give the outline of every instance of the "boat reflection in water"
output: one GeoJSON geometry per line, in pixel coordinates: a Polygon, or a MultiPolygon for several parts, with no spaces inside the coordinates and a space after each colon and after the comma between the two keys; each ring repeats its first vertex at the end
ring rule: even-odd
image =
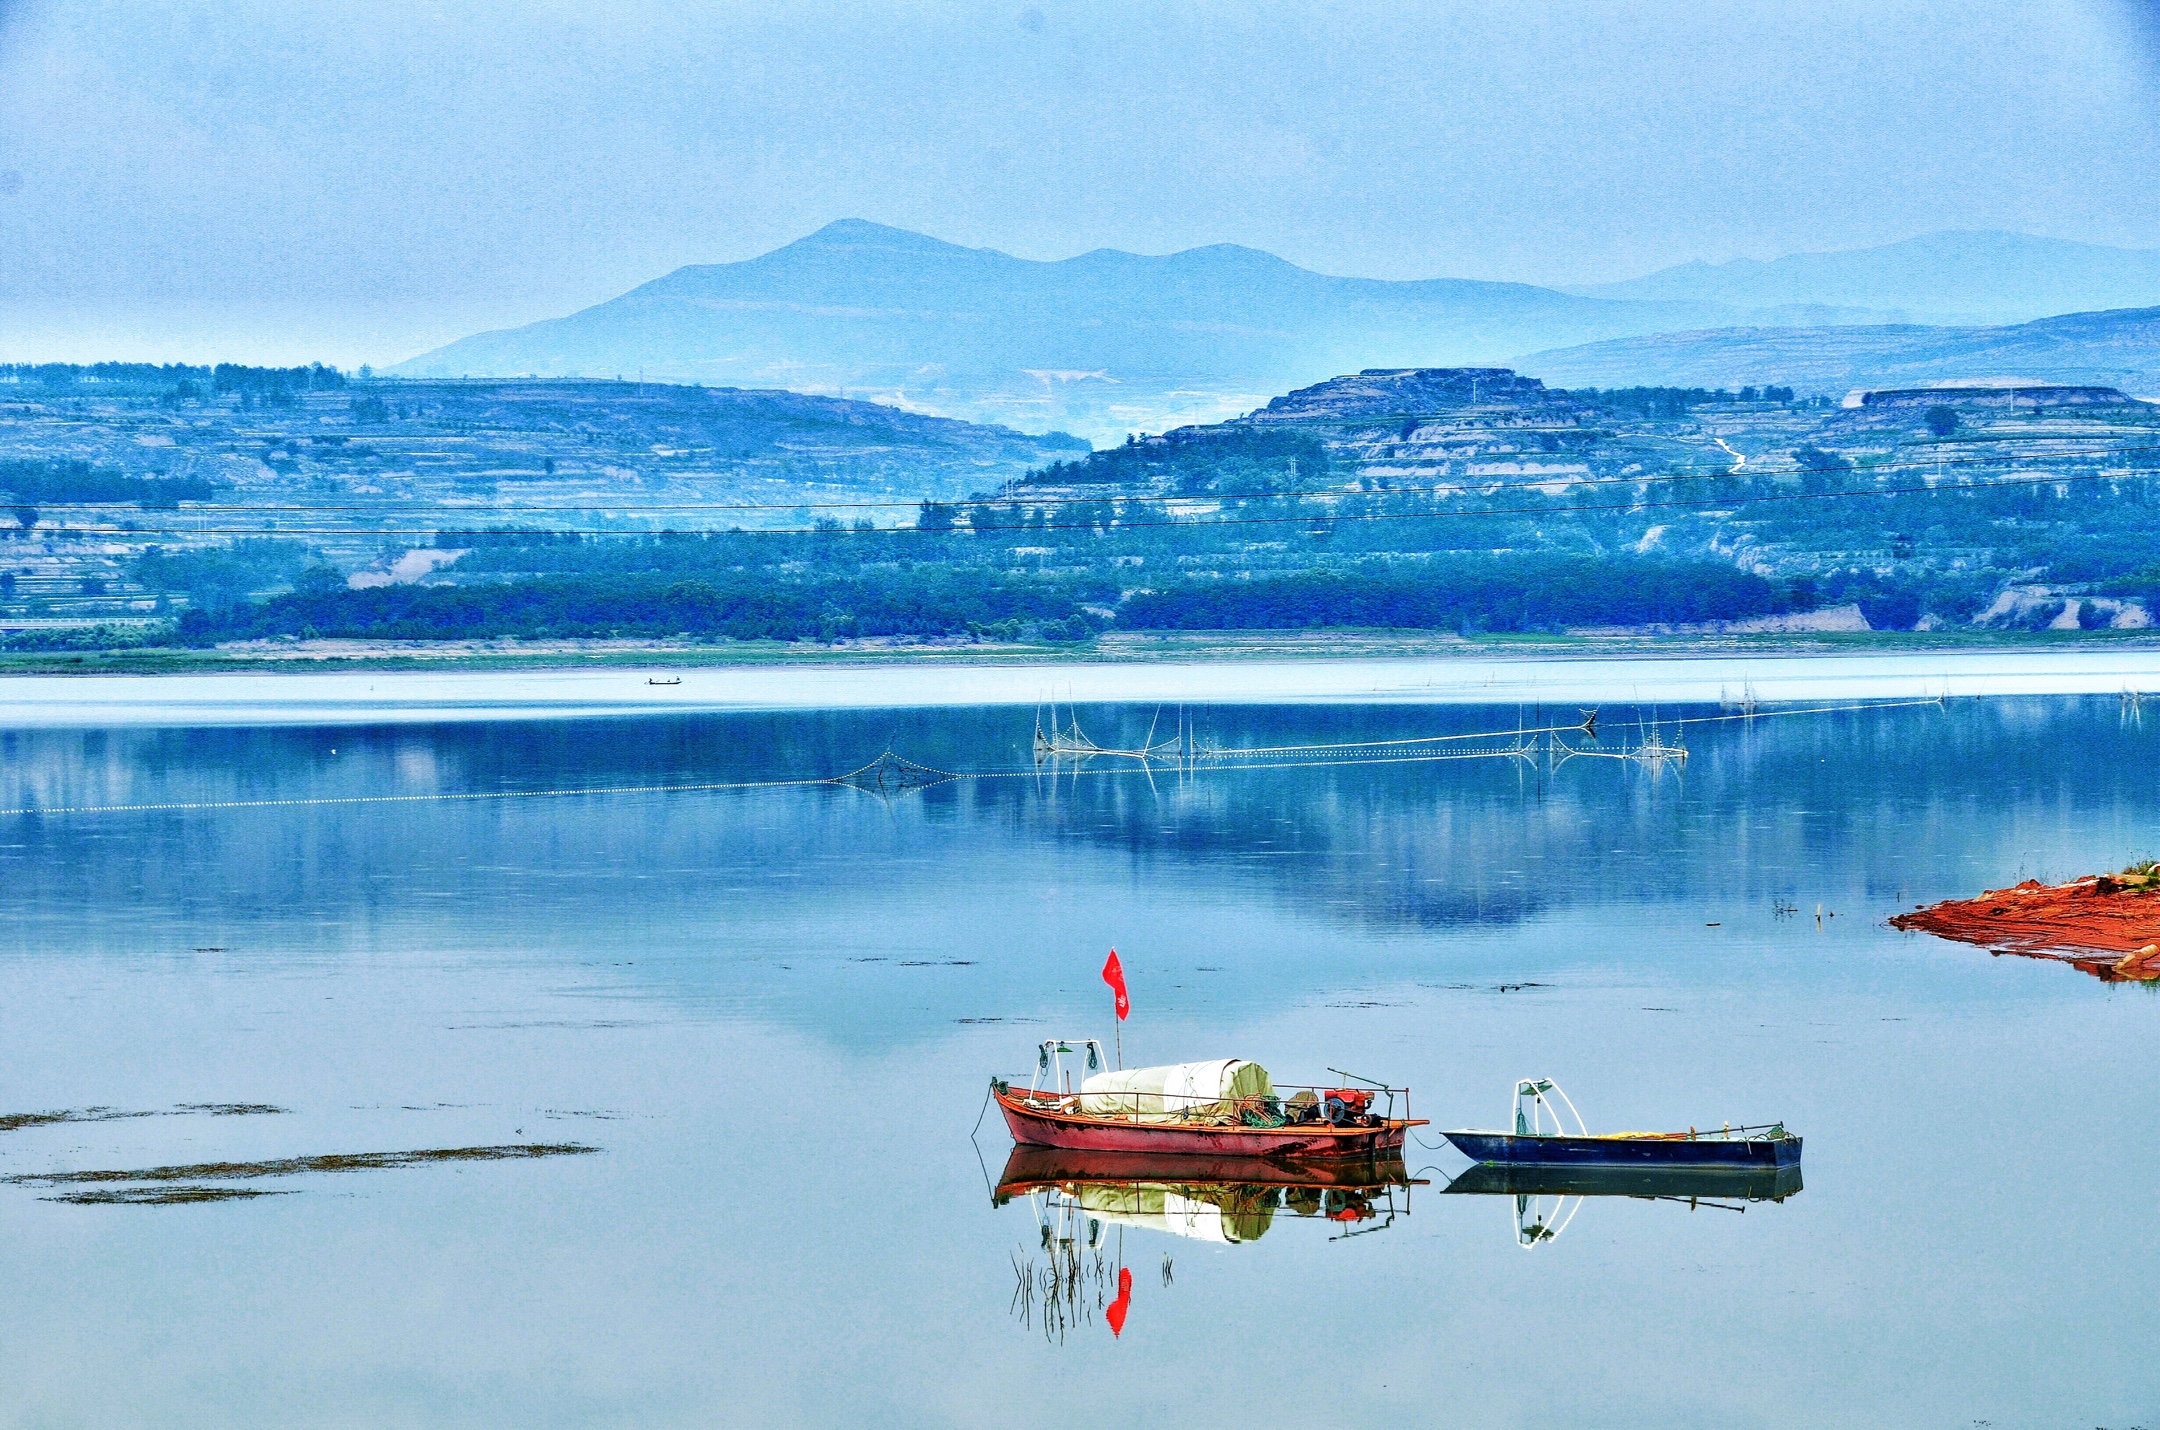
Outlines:
{"type": "Polygon", "coordinates": [[[1513,1197],[1516,1243],[1527,1249],[1551,1241],[1567,1228],[1586,1200],[1595,1197],[1620,1197],[1680,1203],[1690,1208],[1745,1211],[1748,1203],[1781,1202],[1804,1189],[1798,1162],[1786,1165],[1668,1167],[1475,1163],[1444,1186],[1445,1193],[1513,1197]]]}
{"type": "MultiPolygon", "coordinates": [[[[1427,1184],[1409,1176],[1400,1157],[1299,1163],[1252,1158],[1079,1151],[1020,1145],[1011,1153],[992,1196],[998,1207],[1025,1197],[1036,1211],[1040,1259],[1014,1256],[1013,1314],[1055,1341],[1099,1312],[1114,1335],[1121,1335],[1135,1291],[1124,1230],[1158,1232],[1221,1246],[1259,1241],[1284,1217],[1330,1225],[1330,1241],[1383,1229],[1408,1212],[1410,1187],[1427,1184]]],[[[1158,1271],[1163,1288],[1173,1285],[1173,1257],[1164,1250],[1158,1271]]]]}
{"type": "Polygon", "coordinates": [[[1098,1246],[1105,1226],[1127,1226],[1221,1244],[1254,1242],[1267,1233],[1278,1215],[1333,1222],[1346,1234],[1380,1229],[1408,1210],[1408,1189],[1415,1184],[1400,1158],[1302,1163],[1253,1158],[1168,1156],[1138,1153],[1090,1152],[1023,1146],[1012,1151],[994,1194],[998,1206],[1025,1195],[1035,1200],[1045,1247],[1068,1236],[1084,1247],[1098,1246]]]}

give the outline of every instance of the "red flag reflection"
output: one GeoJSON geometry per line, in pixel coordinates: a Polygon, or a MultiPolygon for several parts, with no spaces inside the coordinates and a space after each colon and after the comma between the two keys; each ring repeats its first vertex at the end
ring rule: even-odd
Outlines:
{"type": "Polygon", "coordinates": [[[1132,1275],[1130,1269],[1121,1267],[1118,1276],[1118,1294],[1106,1309],[1106,1317],[1115,1337],[1120,1337],[1130,1306],[1132,1287],[1132,1275]]]}

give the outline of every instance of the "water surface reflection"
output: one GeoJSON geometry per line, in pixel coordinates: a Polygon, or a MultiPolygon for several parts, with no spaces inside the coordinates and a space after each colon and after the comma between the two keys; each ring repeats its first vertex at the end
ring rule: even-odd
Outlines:
{"type": "MultiPolygon", "coordinates": [[[[1129,1421],[1719,1425],[2144,1424],[2160,1390],[2144,1332],[2160,1253],[2126,1232],[2122,1209],[2149,1199],[2160,1107],[2092,1094],[2149,1062],[2160,1005],[2148,990],[1888,929],[1912,904],[2154,854],[2154,738],[2106,699],[1990,701],[1690,729],[1685,773],[1595,760],[1037,775],[1028,710],[709,714],[582,721],[0,732],[0,807],[189,806],[0,822],[0,1080],[7,1110],[277,1107],[278,1115],[33,1119],[1,1130],[0,1216],[10,1295],[0,1299],[0,1423],[1000,1425],[1021,1405],[1129,1421]],[[1685,1127],[1731,1108],[1769,1108],[1809,1134],[1809,1189],[1449,1182],[1453,1162],[1316,1186],[1247,1166],[1207,1174],[987,1161],[969,1143],[987,1077],[1052,1031],[1111,1037],[1101,962],[1115,945],[1132,987],[1128,1064],[1239,1056],[1273,1067],[1367,1069],[1417,1087],[1419,1115],[1463,1126],[1522,1068],[1551,1072],[1594,1124],[1685,1127]],[[300,1167],[292,1176],[172,1185],[305,1187],[305,1195],[159,1204],[43,1202],[59,1173],[300,1167]],[[882,793],[832,785],[563,797],[550,790],[810,778],[859,767],[888,747],[931,767],[1006,775],[882,793]],[[1363,1377],[1314,1376],[1309,1357],[1221,1355],[1225,1318],[1356,1327],[1363,1377]],[[308,1157],[574,1143],[600,1152],[328,1174],[308,1157]],[[1556,1378],[1529,1325],[1569,1345],[1573,1372],[1556,1378]],[[1079,1334],[1014,1335],[1024,1267],[1031,1328],[1079,1334]]],[[[1208,708],[1210,733],[1249,746],[1508,729],[1516,707],[1208,708]]],[[[1084,709],[1092,738],[1137,746],[1151,706],[1084,709]]]]}
{"type": "Polygon", "coordinates": [[[1744,1212],[1748,1203],[1783,1202],[1804,1189],[1800,1165],[1734,1168],[1566,1167],[1477,1163],[1446,1182],[1445,1194],[1506,1197],[1513,1200],[1517,1244],[1526,1248],[1548,1244],[1571,1224],[1576,1214],[1593,1198],[1628,1198],[1681,1205],[1690,1211],[1709,1208],[1744,1212]]]}

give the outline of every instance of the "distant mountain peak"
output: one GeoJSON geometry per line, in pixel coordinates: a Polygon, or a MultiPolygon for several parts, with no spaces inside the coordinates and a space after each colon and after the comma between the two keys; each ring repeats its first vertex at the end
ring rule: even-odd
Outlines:
{"type": "Polygon", "coordinates": [[[1285,268],[1297,268],[1301,267],[1271,252],[1233,243],[1216,243],[1177,251],[1169,256],[1178,258],[1203,257],[1285,268]]]}
{"type": "Polygon", "coordinates": [[[874,237],[889,237],[907,240],[934,241],[919,233],[861,218],[850,217],[833,220],[798,241],[808,243],[839,238],[874,237]]]}
{"type": "Polygon", "coordinates": [[[997,253],[989,249],[973,249],[913,231],[858,218],[845,218],[832,221],[811,233],[749,261],[755,262],[792,253],[828,251],[841,253],[869,251],[925,255],[997,253]]]}
{"type": "Polygon", "coordinates": [[[1079,268],[1132,265],[1233,266],[1251,269],[1304,272],[1299,266],[1267,251],[1232,243],[1203,245],[1159,255],[1138,253],[1113,247],[1101,247],[1064,259],[1043,260],[1021,258],[999,249],[968,247],[910,230],[856,218],[835,220],[801,238],[749,261],[753,263],[794,254],[855,254],[872,252],[890,255],[984,258],[1044,269],[1070,265],[1079,268]]]}

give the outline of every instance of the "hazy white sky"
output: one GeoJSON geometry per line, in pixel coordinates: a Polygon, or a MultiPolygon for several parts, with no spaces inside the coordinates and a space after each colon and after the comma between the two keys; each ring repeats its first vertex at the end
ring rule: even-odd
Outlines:
{"type": "Polygon", "coordinates": [[[389,362],[466,333],[571,311],[683,264],[747,258],[840,217],[858,216],[1042,259],[1108,246],[1157,253],[1216,241],[1249,244],[1330,273],[1590,282],[1690,260],[1867,245],[1940,229],[1990,227],[2160,248],[2160,76],[2151,3],[2116,0],[1960,5],[1931,1],[1338,5],[1236,3],[754,4],[220,0],[213,4],[0,0],[0,359],[126,357],[389,362]]]}

